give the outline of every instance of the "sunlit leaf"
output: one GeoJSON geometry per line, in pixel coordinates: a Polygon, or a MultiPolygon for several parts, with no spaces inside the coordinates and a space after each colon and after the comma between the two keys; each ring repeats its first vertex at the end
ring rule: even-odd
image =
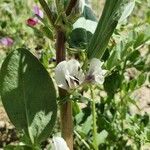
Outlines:
{"type": "Polygon", "coordinates": [[[120,19],[119,18],[119,22],[121,22],[125,20],[132,12],[135,6],[135,0],[131,0],[131,2],[127,3],[125,6],[125,8],[120,19]]]}
{"type": "Polygon", "coordinates": [[[0,92],[3,104],[10,119],[17,129],[24,131],[26,135],[30,138],[32,144],[39,143],[47,138],[50,134],[53,128],[55,122],[57,110],[56,103],[56,94],[53,83],[48,73],[41,63],[39,62],[37,58],[32,55],[28,50],[21,48],[23,49],[18,49],[10,53],[3,63],[0,74],[0,92]]]}
{"type": "Polygon", "coordinates": [[[106,139],[108,136],[108,132],[106,130],[102,130],[97,136],[97,139],[98,145],[105,143],[106,139]]]}
{"type": "Polygon", "coordinates": [[[97,22],[86,19],[84,17],[80,17],[73,25],[74,30],[75,29],[78,28],[82,28],[86,30],[87,31],[91,32],[93,34],[94,33],[97,26],[97,22]]]}
{"type": "Polygon", "coordinates": [[[98,25],[94,34],[89,45],[87,52],[90,59],[94,57],[99,58],[101,58],[106,49],[106,48],[111,37],[117,25],[119,20],[122,15],[127,4],[127,3],[131,2],[128,0],[106,0],[103,12],[98,24],[98,25]]]}

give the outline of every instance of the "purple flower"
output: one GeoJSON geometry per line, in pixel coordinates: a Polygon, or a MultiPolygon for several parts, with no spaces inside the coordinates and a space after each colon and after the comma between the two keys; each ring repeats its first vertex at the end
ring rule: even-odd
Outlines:
{"type": "Polygon", "coordinates": [[[37,5],[36,4],[33,8],[33,12],[40,17],[43,18],[43,13],[37,5]]]}
{"type": "Polygon", "coordinates": [[[5,46],[12,46],[14,42],[12,38],[8,37],[3,37],[5,38],[0,39],[0,44],[4,45],[5,46]]]}

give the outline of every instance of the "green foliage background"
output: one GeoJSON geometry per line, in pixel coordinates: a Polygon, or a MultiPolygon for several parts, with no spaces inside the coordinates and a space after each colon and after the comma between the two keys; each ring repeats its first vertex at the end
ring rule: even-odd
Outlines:
{"type": "MultiPolygon", "coordinates": [[[[104,86],[97,86],[94,88],[97,101],[96,107],[98,116],[97,120],[98,132],[99,149],[110,150],[112,149],[117,150],[129,149],[130,150],[140,150],[145,144],[150,142],[150,127],[149,114],[145,113],[140,113],[131,114],[130,109],[131,105],[137,106],[137,100],[132,96],[135,90],[136,90],[143,86],[148,86],[150,78],[149,76],[150,66],[150,0],[137,0],[135,9],[129,19],[122,24],[119,24],[102,58],[104,62],[104,68],[109,71],[105,79],[104,86]],[[129,76],[127,80],[124,75],[128,73],[128,69],[134,69],[138,72],[134,77],[129,76]],[[99,92],[104,91],[104,95],[99,92]]],[[[0,38],[7,36],[13,38],[15,44],[11,47],[0,47],[0,65],[8,53],[13,49],[21,47],[30,48],[34,55],[37,56],[50,73],[52,73],[54,68],[54,64],[50,63],[55,56],[54,43],[50,41],[47,37],[26,25],[26,20],[33,15],[32,7],[36,2],[28,0],[0,0],[0,38]]],[[[88,146],[92,147],[92,136],[91,132],[92,124],[91,117],[89,92],[86,87],[81,91],[85,94],[81,95],[75,92],[72,96],[73,102],[74,119],[75,127],[75,149],[88,149],[88,146]],[[82,104],[85,107],[81,108],[82,104]]],[[[99,17],[102,11],[104,1],[93,0],[92,3],[96,16],[99,17]]],[[[70,56],[74,55],[74,51],[68,50],[68,55],[70,56]]],[[[55,127],[54,134],[59,128],[59,124],[55,127]]],[[[79,57],[77,52],[76,56],[81,60],[83,55],[79,55],[79,57]]],[[[38,25],[38,29],[42,30],[42,26],[38,25]]]]}

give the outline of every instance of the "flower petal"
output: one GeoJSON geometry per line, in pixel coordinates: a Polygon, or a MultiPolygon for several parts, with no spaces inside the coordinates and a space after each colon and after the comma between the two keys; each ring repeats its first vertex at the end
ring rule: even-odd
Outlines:
{"type": "Polygon", "coordinates": [[[99,59],[95,58],[93,58],[92,60],[91,58],[89,70],[87,75],[86,78],[86,82],[96,83],[101,84],[103,84],[104,80],[104,76],[106,72],[106,70],[104,70],[101,68],[103,64],[99,59]]]}
{"type": "Polygon", "coordinates": [[[44,14],[43,16],[43,13],[37,5],[36,4],[33,8],[34,13],[40,17],[43,18],[44,14]]]}
{"type": "Polygon", "coordinates": [[[52,146],[52,150],[69,150],[68,146],[67,145],[67,144],[63,138],[59,137],[53,137],[52,142],[53,140],[52,146]]]}
{"type": "Polygon", "coordinates": [[[73,89],[83,82],[84,80],[84,76],[83,72],[80,67],[80,65],[78,61],[74,59],[72,59],[68,61],[64,61],[58,64],[55,70],[56,77],[55,77],[57,85],[62,88],[66,90],[73,89]]]}
{"type": "Polygon", "coordinates": [[[29,18],[27,21],[27,25],[33,27],[38,23],[38,22],[37,18],[29,18]]]}
{"type": "Polygon", "coordinates": [[[56,66],[55,71],[55,77],[57,85],[62,88],[66,90],[70,89],[69,88],[69,86],[66,80],[67,80],[66,77],[66,75],[69,75],[69,73],[67,69],[67,61],[63,61],[61,62],[56,66]]]}
{"type": "Polygon", "coordinates": [[[0,43],[3,45],[8,46],[12,46],[14,42],[13,39],[12,39],[9,37],[5,37],[1,39],[0,38],[0,43]]]}

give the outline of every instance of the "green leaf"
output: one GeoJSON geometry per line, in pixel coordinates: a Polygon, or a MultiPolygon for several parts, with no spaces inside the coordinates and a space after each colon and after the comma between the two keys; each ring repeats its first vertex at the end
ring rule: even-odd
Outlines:
{"type": "Polygon", "coordinates": [[[137,70],[142,71],[143,71],[146,65],[144,60],[143,60],[141,56],[141,58],[139,57],[136,62],[133,61],[134,64],[133,65],[137,70]]]}
{"type": "Polygon", "coordinates": [[[72,102],[73,114],[73,116],[75,116],[81,112],[81,110],[77,102],[73,101],[72,102]]]}
{"type": "Polygon", "coordinates": [[[41,63],[39,62],[37,58],[32,55],[28,50],[21,48],[10,53],[7,57],[2,65],[0,76],[0,92],[3,104],[9,117],[11,121],[19,130],[23,130],[31,140],[32,144],[39,143],[42,141],[47,139],[51,132],[55,123],[57,111],[56,98],[56,94],[53,83],[48,73],[41,63]]]}
{"type": "Polygon", "coordinates": [[[104,88],[107,93],[110,97],[113,97],[114,95],[117,91],[121,84],[121,76],[118,71],[113,71],[115,72],[111,72],[113,73],[109,75],[105,78],[104,84],[104,88]]]}
{"type": "Polygon", "coordinates": [[[127,58],[127,60],[132,61],[130,62],[135,62],[137,58],[138,59],[140,56],[140,52],[138,50],[134,50],[136,51],[131,52],[127,58]]]}
{"type": "Polygon", "coordinates": [[[147,138],[150,142],[150,130],[148,130],[147,133],[147,138]]]}
{"type": "Polygon", "coordinates": [[[119,22],[121,22],[125,20],[132,12],[135,6],[135,0],[130,0],[132,1],[126,4],[128,5],[125,5],[125,8],[120,19],[119,18],[119,22]]]}
{"type": "Polygon", "coordinates": [[[90,7],[86,5],[85,4],[83,12],[83,16],[87,19],[94,21],[97,21],[97,19],[91,7],[90,7]]]}
{"type": "Polygon", "coordinates": [[[86,29],[81,28],[77,28],[73,30],[70,35],[68,40],[69,46],[69,47],[74,48],[78,48],[85,49],[86,48],[88,43],[92,36],[92,34],[88,31],[84,30],[86,29]]]}
{"type": "Polygon", "coordinates": [[[135,88],[137,84],[137,80],[135,79],[134,79],[130,81],[129,86],[129,87],[132,92],[135,88]]]}
{"type": "Polygon", "coordinates": [[[92,122],[92,116],[91,114],[83,124],[82,127],[82,132],[86,135],[87,135],[91,128],[92,122]]]}
{"type": "Polygon", "coordinates": [[[141,45],[143,44],[145,39],[143,38],[145,38],[145,34],[144,33],[140,33],[137,37],[134,44],[134,49],[135,49],[141,45]]]}
{"type": "Polygon", "coordinates": [[[146,79],[146,75],[142,73],[138,76],[137,83],[138,81],[138,86],[140,87],[141,86],[145,83],[146,79]]]}
{"type": "Polygon", "coordinates": [[[111,54],[108,60],[107,61],[107,69],[109,70],[115,66],[118,65],[121,60],[121,49],[119,45],[116,45],[113,49],[111,54]]]}
{"type": "Polygon", "coordinates": [[[98,25],[94,34],[89,45],[87,52],[90,59],[95,57],[96,58],[101,58],[106,49],[106,48],[111,37],[117,25],[120,18],[121,17],[126,5],[131,1],[127,0],[106,0],[103,12],[98,24],[98,25]]]}
{"type": "Polygon", "coordinates": [[[45,36],[46,36],[50,39],[53,40],[53,34],[51,30],[49,30],[51,29],[45,26],[41,28],[43,29],[42,30],[45,36]]]}
{"type": "Polygon", "coordinates": [[[97,136],[97,140],[98,144],[97,142],[98,145],[105,143],[106,139],[108,136],[108,132],[106,130],[102,130],[97,136]]]}

